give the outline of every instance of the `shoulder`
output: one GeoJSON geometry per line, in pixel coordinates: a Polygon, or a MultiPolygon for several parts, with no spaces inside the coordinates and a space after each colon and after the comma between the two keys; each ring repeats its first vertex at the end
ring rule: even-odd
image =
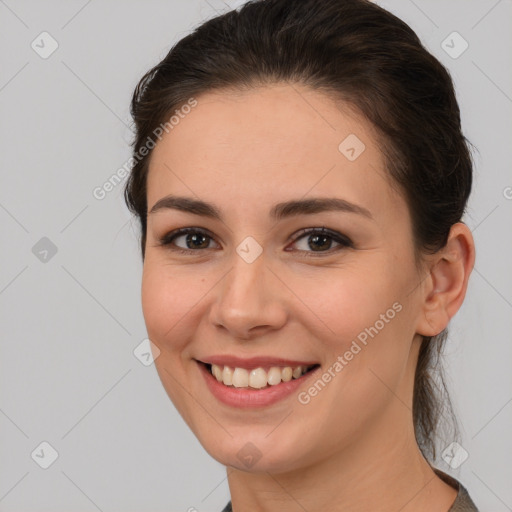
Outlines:
{"type": "Polygon", "coordinates": [[[437,469],[433,468],[435,472],[441,479],[454,488],[458,491],[458,493],[455,501],[451,507],[448,512],[479,512],[475,504],[472,500],[467,490],[459,481],[447,474],[437,469]]]}

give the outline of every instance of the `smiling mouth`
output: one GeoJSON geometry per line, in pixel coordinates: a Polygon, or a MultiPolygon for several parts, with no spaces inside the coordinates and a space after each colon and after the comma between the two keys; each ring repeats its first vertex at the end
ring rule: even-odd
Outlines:
{"type": "Polygon", "coordinates": [[[204,363],[201,362],[207,369],[209,373],[215,377],[218,382],[228,387],[233,388],[259,389],[260,390],[267,389],[285,382],[302,378],[303,376],[319,367],[319,364],[292,367],[288,366],[272,366],[268,368],[257,368],[249,369],[204,363]]]}

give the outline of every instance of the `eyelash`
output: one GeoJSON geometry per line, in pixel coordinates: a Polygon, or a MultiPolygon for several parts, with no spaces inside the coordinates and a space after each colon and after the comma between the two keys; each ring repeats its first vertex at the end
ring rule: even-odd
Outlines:
{"type": "MultiPolygon", "coordinates": [[[[321,228],[307,228],[299,231],[292,241],[293,244],[307,235],[324,235],[341,245],[337,248],[324,251],[298,251],[303,253],[308,257],[317,257],[325,254],[329,255],[344,248],[354,248],[353,242],[346,236],[323,227],[321,228]]],[[[163,236],[159,241],[159,246],[168,246],[171,251],[183,254],[188,254],[200,252],[208,249],[185,249],[178,247],[170,247],[173,241],[181,235],[190,234],[200,234],[205,236],[212,240],[213,239],[208,232],[200,228],[180,228],[163,236]]]]}

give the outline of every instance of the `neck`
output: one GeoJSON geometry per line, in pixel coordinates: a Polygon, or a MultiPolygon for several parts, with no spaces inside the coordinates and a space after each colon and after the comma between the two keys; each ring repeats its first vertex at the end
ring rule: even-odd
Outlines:
{"type": "Polygon", "coordinates": [[[359,512],[373,510],[384,512],[447,512],[456,498],[457,492],[438,477],[421,453],[415,440],[410,411],[400,400],[393,400],[385,418],[375,423],[372,430],[359,435],[354,439],[308,466],[284,473],[262,472],[247,472],[227,467],[233,512],[243,512],[250,510],[256,512],[295,512],[301,509],[311,512],[322,510],[337,512],[359,512]]]}

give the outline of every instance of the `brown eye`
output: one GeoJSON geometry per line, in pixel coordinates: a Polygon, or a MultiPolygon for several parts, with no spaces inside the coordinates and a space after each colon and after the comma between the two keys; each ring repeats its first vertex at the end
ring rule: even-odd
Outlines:
{"type": "Polygon", "coordinates": [[[300,235],[296,237],[293,243],[296,245],[298,241],[302,241],[304,239],[302,248],[297,249],[302,252],[319,253],[331,252],[333,242],[338,244],[339,247],[333,250],[339,250],[348,247],[353,247],[353,244],[349,238],[339,233],[323,228],[311,228],[313,229],[303,230],[300,235]]]}
{"type": "MultiPolygon", "coordinates": [[[[294,239],[293,244],[302,243],[303,247],[298,249],[298,251],[308,256],[320,255],[326,253],[330,254],[344,248],[353,248],[353,243],[349,238],[340,233],[323,228],[309,228],[301,231],[294,239]],[[333,243],[339,245],[333,249],[333,243]]],[[[200,250],[211,249],[210,243],[215,240],[210,234],[201,228],[181,228],[167,234],[159,241],[160,245],[168,247],[170,250],[186,254],[190,254],[194,252],[200,252],[200,250]],[[181,239],[181,245],[177,245],[176,241],[181,239]]],[[[284,249],[288,251],[291,249],[284,249]]]]}
{"type": "Polygon", "coordinates": [[[183,229],[176,230],[166,235],[159,241],[161,246],[169,246],[170,249],[180,252],[188,253],[203,249],[209,249],[210,243],[213,239],[207,232],[199,228],[181,228],[183,229]],[[182,246],[176,244],[176,240],[178,240],[183,238],[182,246]]]}

